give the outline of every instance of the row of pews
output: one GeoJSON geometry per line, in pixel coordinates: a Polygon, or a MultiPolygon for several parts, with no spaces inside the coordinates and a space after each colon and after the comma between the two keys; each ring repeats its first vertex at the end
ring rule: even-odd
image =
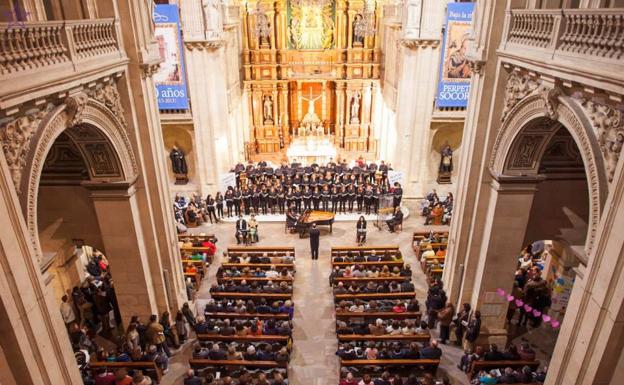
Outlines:
{"type": "Polygon", "coordinates": [[[216,239],[213,234],[196,234],[192,235],[178,235],[178,244],[180,251],[183,272],[185,279],[190,279],[192,286],[195,291],[199,290],[203,278],[207,275],[208,269],[213,260],[214,255],[216,251],[215,245],[216,239]]]}
{"type": "Polygon", "coordinates": [[[416,332],[404,334],[388,333],[379,333],[371,334],[363,325],[375,325],[381,319],[385,325],[396,323],[408,325],[419,325],[421,317],[414,287],[411,283],[411,269],[407,268],[398,246],[385,246],[334,247],[331,251],[332,269],[333,273],[330,282],[334,291],[334,299],[336,307],[336,325],[341,373],[349,372],[358,377],[368,373],[379,373],[379,368],[398,374],[406,374],[414,371],[435,373],[440,363],[440,359],[402,358],[386,358],[374,359],[349,356],[349,349],[356,347],[363,349],[372,346],[399,346],[406,349],[415,342],[424,343],[430,340],[429,332],[416,332]],[[336,270],[343,271],[372,272],[375,276],[358,276],[344,277],[336,270]],[[411,304],[405,307],[397,306],[375,310],[371,308],[371,302],[387,307],[392,303],[411,304]],[[399,287],[399,291],[386,292],[385,288],[399,287]],[[378,268],[391,274],[377,274],[378,268]],[[349,330],[351,325],[360,325],[355,327],[353,331],[349,330]],[[380,292],[374,292],[376,287],[380,292]]]}
{"type": "Polygon", "coordinates": [[[440,231],[436,232],[431,231],[417,232],[413,232],[412,247],[420,264],[421,269],[427,276],[429,283],[441,278],[444,269],[448,244],[448,232],[444,232],[440,231]]]}
{"type": "Polygon", "coordinates": [[[278,373],[286,379],[289,356],[292,345],[292,328],[293,304],[288,309],[284,306],[292,302],[292,287],[295,271],[295,247],[255,247],[229,247],[217,272],[217,279],[210,289],[211,299],[206,307],[204,315],[208,325],[221,324],[236,325],[234,333],[223,334],[225,328],[221,328],[219,333],[211,329],[197,331],[197,339],[204,348],[211,349],[217,344],[226,350],[233,347],[241,354],[233,360],[229,353],[225,359],[216,359],[212,356],[200,358],[195,355],[189,360],[190,367],[198,371],[220,372],[221,377],[228,376],[236,378],[243,373],[248,373],[260,369],[264,372],[272,370],[273,374],[278,373]],[[257,357],[249,358],[247,350],[251,345],[256,352],[268,353],[271,359],[257,357]],[[244,333],[241,329],[250,327],[251,332],[244,333]],[[273,327],[278,324],[290,327],[273,327]]]}

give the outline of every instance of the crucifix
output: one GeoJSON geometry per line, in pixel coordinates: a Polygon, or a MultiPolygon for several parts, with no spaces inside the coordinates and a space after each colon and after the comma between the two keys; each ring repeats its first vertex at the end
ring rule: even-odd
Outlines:
{"type": "Polygon", "coordinates": [[[315,114],[315,101],[322,97],[322,95],[320,95],[314,98],[312,98],[312,87],[310,87],[309,92],[309,98],[305,98],[303,97],[301,98],[307,101],[308,101],[308,111],[306,115],[311,114],[315,114]]]}

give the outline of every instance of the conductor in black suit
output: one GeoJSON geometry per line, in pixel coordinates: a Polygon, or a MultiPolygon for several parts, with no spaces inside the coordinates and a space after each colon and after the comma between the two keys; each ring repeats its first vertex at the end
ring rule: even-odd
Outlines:
{"type": "Polygon", "coordinates": [[[318,260],[319,244],[320,233],[319,229],[317,229],[316,223],[313,223],[311,229],[309,230],[310,242],[311,252],[312,256],[312,260],[318,260]]]}
{"type": "Polygon", "coordinates": [[[247,243],[247,236],[248,228],[247,223],[243,217],[239,215],[239,218],[236,223],[236,234],[237,244],[240,244],[242,240],[243,242],[247,243]]]}

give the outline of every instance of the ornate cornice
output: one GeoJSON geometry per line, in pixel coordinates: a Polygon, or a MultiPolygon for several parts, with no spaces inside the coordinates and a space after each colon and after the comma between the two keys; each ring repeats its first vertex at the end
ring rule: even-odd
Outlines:
{"type": "Polygon", "coordinates": [[[436,48],[440,45],[440,41],[436,39],[404,39],[399,39],[399,43],[403,46],[410,49],[427,48],[436,48]]]}
{"type": "Polygon", "coordinates": [[[599,146],[604,158],[607,177],[610,183],[613,179],[614,175],[624,143],[624,112],[609,106],[588,100],[581,103],[585,110],[592,124],[592,127],[597,138],[599,146]]]}
{"type": "Polygon", "coordinates": [[[192,50],[190,51],[197,50],[201,51],[205,50],[210,51],[215,50],[225,45],[225,40],[202,40],[200,41],[185,41],[184,43],[187,49],[192,50]]]}
{"type": "Polygon", "coordinates": [[[158,70],[160,67],[160,63],[145,63],[141,65],[141,77],[144,79],[152,77],[158,70]]]}

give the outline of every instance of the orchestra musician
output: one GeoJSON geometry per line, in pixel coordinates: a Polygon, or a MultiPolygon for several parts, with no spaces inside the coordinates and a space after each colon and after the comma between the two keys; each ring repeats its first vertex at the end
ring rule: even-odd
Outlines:
{"type": "Polygon", "coordinates": [[[235,236],[237,240],[237,244],[240,244],[242,242],[247,242],[247,236],[248,228],[247,223],[243,217],[239,215],[239,217],[237,221],[236,222],[236,232],[235,236]]]}
{"type": "Polygon", "coordinates": [[[399,207],[395,208],[394,216],[390,219],[386,221],[387,224],[391,233],[394,233],[397,225],[402,224],[403,218],[403,214],[399,207]]]}

